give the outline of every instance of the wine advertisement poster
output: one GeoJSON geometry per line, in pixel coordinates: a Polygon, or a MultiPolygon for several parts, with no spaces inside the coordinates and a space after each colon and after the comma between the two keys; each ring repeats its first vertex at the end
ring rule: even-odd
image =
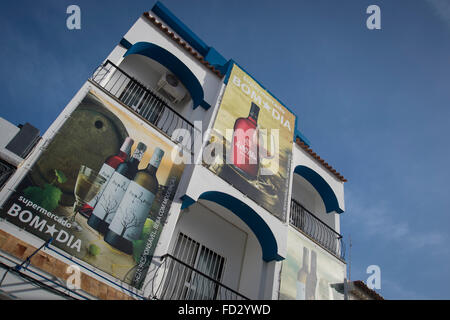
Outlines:
{"type": "Polygon", "coordinates": [[[209,169],[280,219],[284,222],[289,204],[288,194],[292,153],[292,144],[296,122],[295,116],[252,78],[236,65],[234,64],[212,130],[209,144],[205,149],[213,149],[212,145],[221,145],[214,150],[215,159],[205,164],[209,169]]]}
{"type": "Polygon", "coordinates": [[[148,125],[124,108],[108,102],[91,90],[54,136],[35,164],[3,206],[0,216],[8,221],[45,240],[52,238],[52,244],[73,256],[137,288],[141,288],[184,168],[184,164],[174,164],[171,155],[174,144],[164,137],[158,134],[148,125]]]}
{"type": "Polygon", "coordinates": [[[288,237],[287,256],[283,262],[281,271],[280,294],[279,300],[344,300],[343,284],[346,273],[346,265],[317,245],[306,239],[296,231],[289,227],[288,237]]]}

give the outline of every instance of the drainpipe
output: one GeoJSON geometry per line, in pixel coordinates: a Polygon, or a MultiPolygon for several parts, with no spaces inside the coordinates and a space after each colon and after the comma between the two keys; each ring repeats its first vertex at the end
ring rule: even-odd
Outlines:
{"type": "Polygon", "coordinates": [[[344,278],[344,300],[349,300],[348,293],[348,286],[349,284],[346,278],[344,278]]]}

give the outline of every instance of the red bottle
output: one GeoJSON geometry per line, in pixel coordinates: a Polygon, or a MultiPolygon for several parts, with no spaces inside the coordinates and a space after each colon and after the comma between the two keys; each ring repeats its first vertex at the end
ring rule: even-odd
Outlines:
{"type": "Polygon", "coordinates": [[[260,109],[256,104],[252,102],[248,118],[238,118],[235,123],[232,141],[232,160],[234,168],[249,179],[256,179],[259,171],[259,144],[257,122],[260,109]]]}
{"type": "MultiPolygon", "coordinates": [[[[130,137],[127,137],[121,147],[118,154],[116,155],[110,156],[104,163],[115,170],[121,163],[125,162],[130,154],[132,146],[134,142],[130,137]]],[[[99,172],[102,173],[102,170],[99,172]]]]}
{"type": "Polygon", "coordinates": [[[95,197],[90,202],[85,204],[79,212],[86,217],[89,217],[92,213],[93,210],[103,191],[112,175],[120,164],[126,161],[131,151],[132,146],[134,142],[130,137],[127,137],[121,147],[118,154],[108,157],[101,168],[99,174],[106,178],[106,181],[103,185],[101,189],[95,197]]]}

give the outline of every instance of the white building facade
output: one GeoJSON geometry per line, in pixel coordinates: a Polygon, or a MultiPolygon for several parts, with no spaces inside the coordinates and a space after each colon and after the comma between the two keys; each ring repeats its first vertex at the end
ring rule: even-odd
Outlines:
{"type": "MultiPolygon", "coordinates": [[[[344,209],[344,178],[313,151],[305,138],[293,124],[283,187],[266,189],[267,197],[285,203],[283,213],[258,199],[205,165],[203,156],[220,113],[235,62],[224,58],[213,48],[207,45],[158,1],[151,11],[142,15],[118,43],[102,64],[67,105],[26,159],[17,165],[17,169],[0,191],[0,249],[4,266],[13,268],[31,256],[29,268],[21,269],[13,276],[27,275],[43,282],[53,279],[52,286],[74,299],[345,299],[340,286],[346,277],[345,249],[340,232],[340,216],[344,209]],[[154,145],[168,146],[156,175],[160,185],[148,218],[142,220],[138,236],[124,242],[133,244],[132,254],[126,254],[120,245],[104,243],[103,238],[87,221],[95,211],[85,214],[78,213],[73,221],[67,212],[82,194],[75,194],[80,186],[77,160],[98,171],[101,165],[79,151],[86,148],[86,153],[100,152],[99,157],[117,153],[123,138],[136,136],[134,148],[139,140],[147,145],[147,150],[154,150],[154,145]],[[166,159],[177,150],[192,161],[181,165],[166,159]],[[44,192],[33,188],[52,189],[54,197],[45,198],[44,192]],[[55,155],[64,152],[70,153],[72,160],[63,160],[55,155]],[[114,139],[111,148],[102,153],[108,138],[114,139]],[[56,233],[48,229],[53,218],[56,233]],[[88,147],[84,141],[90,137],[93,145],[88,147]],[[72,275],[79,275],[80,281],[75,281],[72,275]],[[144,237],[146,226],[151,231],[144,237]],[[286,199],[277,199],[284,194],[286,199]]],[[[35,298],[52,298],[45,286],[26,295],[35,298]]],[[[143,172],[146,168],[143,159],[138,168],[143,172]]]]}

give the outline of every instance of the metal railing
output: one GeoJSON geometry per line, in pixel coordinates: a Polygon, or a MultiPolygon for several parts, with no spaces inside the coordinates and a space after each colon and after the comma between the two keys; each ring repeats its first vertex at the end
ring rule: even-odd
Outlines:
{"type": "Polygon", "coordinates": [[[151,295],[153,299],[164,300],[250,300],[236,291],[226,286],[215,279],[189,265],[169,254],[167,254],[161,257],[161,265],[157,267],[152,276],[152,286],[151,295]]]}
{"type": "Polygon", "coordinates": [[[179,143],[186,151],[193,152],[194,141],[198,136],[200,132],[191,123],[169,106],[169,101],[154,90],[148,88],[107,59],[94,73],[91,80],[134,112],[143,118],[166,135],[176,143],[179,143]],[[179,131],[178,134],[174,134],[176,129],[183,129],[184,133],[179,131]]]}
{"type": "Polygon", "coordinates": [[[340,259],[345,260],[345,248],[342,235],[338,233],[306,209],[299,203],[293,199],[291,199],[290,224],[301,231],[328,251],[340,259]]]}
{"type": "MultiPolygon", "coordinates": [[[[19,299],[19,296],[24,293],[28,294],[33,291],[44,290],[48,299],[47,294],[53,294],[62,298],[75,300],[80,298],[85,300],[89,300],[89,298],[74,290],[67,287],[63,281],[53,276],[49,277],[42,274],[42,270],[38,272],[29,267],[31,263],[31,258],[45,247],[46,249],[52,240],[52,237],[43,244],[24,260],[20,263],[12,259],[0,254],[0,269],[5,270],[0,278],[0,293],[3,293],[6,298],[13,299],[19,299]],[[6,281],[9,274],[13,276],[12,281],[6,281]],[[7,265],[11,263],[16,266],[7,265]]],[[[39,298],[39,293],[36,293],[36,298],[39,298]]]]}

